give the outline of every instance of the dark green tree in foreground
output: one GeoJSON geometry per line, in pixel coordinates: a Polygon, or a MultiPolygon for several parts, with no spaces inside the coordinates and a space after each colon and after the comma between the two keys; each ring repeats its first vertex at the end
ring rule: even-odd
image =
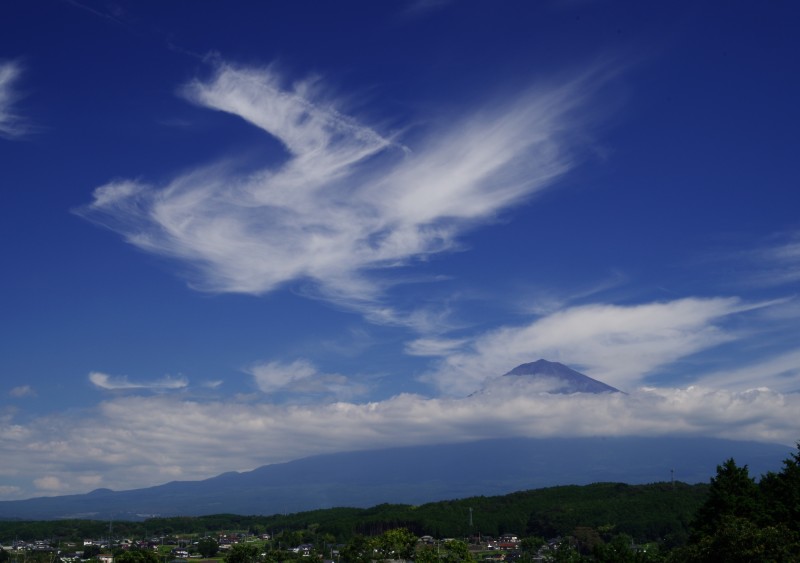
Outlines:
{"type": "Polygon", "coordinates": [[[800,537],[798,517],[800,497],[800,443],[797,452],[785,461],[782,472],[766,474],[758,485],[748,474],[747,466],[739,467],[730,459],[717,468],[717,475],[712,479],[708,497],[704,505],[698,510],[689,544],[684,548],[673,551],[669,560],[684,563],[737,563],[741,562],[778,563],[800,561],[800,537]]]}
{"type": "Polygon", "coordinates": [[[731,457],[717,468],[717,475],[711,479],[707,500],[697,513],[694,525],[695,532],[701,535],[706,535],[710,534],[719,527],[724,519],[733,517],[751,520],[758,519],[759,503],[759,490],[755,482],[749,475],[747,464],[739,468],[731,457]]]}
{"type": "Polygon", "coordinates": [[[672,560],[690,563],[722,562],[729,563],[764,563],[797,562],[800,558],[800,547],[787,534],[787,529],[783,526],[760,526],[750,520],[733,516],[724,516],[712,534],[703,536],[683,550],[675,552],[672,560]]]}
{"type": "Polygon", "coordinates": [[[762,495],[764,518],[769,521],[783,523],[795,533],[800,533],[800,442],[798,442],[796,452],[783,462],[783,468],[781,472],[777,473],[770,472],[763,477],[759,484],[762,495]]]}

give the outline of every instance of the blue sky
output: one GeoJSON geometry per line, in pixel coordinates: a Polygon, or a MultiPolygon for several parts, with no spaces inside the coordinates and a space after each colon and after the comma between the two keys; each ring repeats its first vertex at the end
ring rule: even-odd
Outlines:
{"type": "Polygon", "coordinates": [[[134,2],[15,0],[0,7],[0,225],[2,252],[0,347],[0,499],[147,486],[175,479],[195,479],[324,452],[502,436],[699,435],[794,444],[800,437],[800,197],[797,182],[800,10],[792,4],[664,3],[582,1],[516,2],[134,2]],[[559,361],[629,393],[623,396],[571,397],[514,393],[468,396],[499,375],[538,357],[559,361]]]}

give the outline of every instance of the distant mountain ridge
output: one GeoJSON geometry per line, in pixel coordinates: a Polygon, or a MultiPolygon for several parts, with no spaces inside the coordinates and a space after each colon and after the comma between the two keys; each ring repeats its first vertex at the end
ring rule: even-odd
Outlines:
{"type": "MultiPolygon", "coordinates": [[[[202,481],[176,481],[153,487],[123,491],[100,489],[84,494],[0,502],[0,518],[33,519],[90,518],[140,519],[151,516],[193,516],[225,513],[249,515],[267,515],[343,506],[364,508],[384,503],[414,504],[484,495],[498,495],[523,490],[570,484],[579,485],[605,481],[638,484],[665,481],[674,473],[678,479],[688,483],[704,482],[714,475],[717,464],[730,457],[748,466],[754,476],[778,469],[791,449],[780,445],[701,438],[644,438],[638,437],[541,439],[510,437],[465,443],[415,446],[320,455],[278,464],[266,465],[247,472],[228,472],[202,481]]],[[[542,359],[518,366],[502,376],[495,377],[475,394],[580,393],[617,393],[621,391],[556,362],[542,359]]]]}
{"type": "Polygon", "coordinates": [[[226,513],[249,515],[267,515],[341,506],[368,507],[383,503],[421,504],[432,501],[499,494],[558,485],[604,482],[647,483],[669,480],[673,469],[677,480],[689,483],[705,482],[715,474],[716,466],[729,457],[749,466],[752,476],[778,470],[792,448],[780,445],[698,438],[556,438],[548,439],[508,438],[457,444],[417,446],[321,455],[284,463],[264,466],[244,473],[229,472],[203,481],[177,481],[153,487],[124,491],[96,490],[91,493],[0,502],[0,518],[35,520],[71,518],[106,519],[140,519],[151,516],[191,516],[226,513]]]}

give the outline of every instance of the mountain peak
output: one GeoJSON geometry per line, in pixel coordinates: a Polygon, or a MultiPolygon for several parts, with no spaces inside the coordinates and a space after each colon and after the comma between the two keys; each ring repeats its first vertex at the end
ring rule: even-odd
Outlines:
{"type": "Polygon", "coordinates": [[[532,375],[536,374],[547,375],[558,375],[566,372],[579,373],[558,362],[552,362],[544,359],[540,359],[533,362],[521,364],[516,367],[504,375],[532,375]]]}
{"type": "Polygon", "coordinates": [[[559,394],[584,393],[599,393],[620,392],[618,389],[580,373],[560,363],[540,359],[533,362],[521,364],[502,376],[503,378],[521,377],[528,383],[535,384],[545,392],[559,394]]]}

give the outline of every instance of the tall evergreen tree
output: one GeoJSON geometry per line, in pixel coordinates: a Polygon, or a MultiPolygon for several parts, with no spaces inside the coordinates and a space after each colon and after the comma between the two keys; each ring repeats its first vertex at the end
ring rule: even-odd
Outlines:
{"type": "Polygon", "coordinates": [[[778,473],[770,472],[763,477],[759,484],[762,495],[764,517],[767,519],[767,523],[782,524],[796,533],[800,532],[800,442],[798,442],[796,452],[783,462],[783,470],[778,473]]]}
{"type": "Polygon", "coordinates": [[[717,475],[711,479],[707,500],[698,511],[693,527],[696,534],[705,535],[713,535],[725,517],[734,517],[748,519],[755,519],[759,512],[759,489],[755,482],[749,475],[747,464],[739,468],[731,457],[721,465],[717,466],[717,475]]]}

